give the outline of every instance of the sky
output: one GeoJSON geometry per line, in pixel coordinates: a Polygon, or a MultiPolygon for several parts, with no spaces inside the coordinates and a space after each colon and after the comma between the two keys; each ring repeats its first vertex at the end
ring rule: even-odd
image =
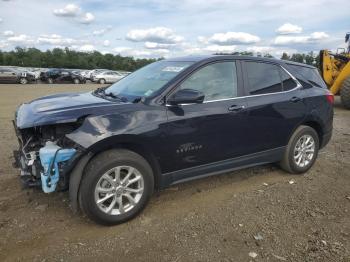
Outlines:
{"type": "Polygon", "coordinates": [[[76,1],[28,0],[0,0],[0,50],[13,50],[16,46],[25,47],[34,47],[44,50],[61,47],[87,52],[97,51],[141,58],[170,57],[224,52],[247,51],[264,54],[268,53],[279,58],[284,51],[290,54],[297,52],[317,52],[321,49],[335,50],[339,47],[345,47],[344,39],[345,33],[350,31],[350,0],[338,0],[333,4],[328,0],[308,0],[298,1],[276,0],[204,0],[122,0],[80,0],[76,1]]]}

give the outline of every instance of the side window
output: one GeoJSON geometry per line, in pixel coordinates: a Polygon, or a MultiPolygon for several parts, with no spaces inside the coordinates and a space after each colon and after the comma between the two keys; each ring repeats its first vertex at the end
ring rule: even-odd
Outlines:
{"type": "Polygon", "coordinates": [[[292,90],[292,89],[296,88],[297,84],[286,71],[281,68],[281,74],[283,90],[284,91],[292,90]]]}
{"type": "Polygon", "coordinates": [[[265,94],[278,92],[282,91],[282,87],[280,75],[278,66],[272,64],[256,62],[245,62],[245,66],[247,74],[248,81],[249,87],[249,93],[252,95],[265,94]]]}
{"type": "Polygon", "coordinates": [[[233,61],[231,62],[220,62],[208,65],[200,69],[194,73],[184,81],[181,85],[180,89],[192,89],[197,90],[203,92],[205,96],[204,101],[209,101],[230,98],[237,97],[237,80],[236,65],[233,61]]]}

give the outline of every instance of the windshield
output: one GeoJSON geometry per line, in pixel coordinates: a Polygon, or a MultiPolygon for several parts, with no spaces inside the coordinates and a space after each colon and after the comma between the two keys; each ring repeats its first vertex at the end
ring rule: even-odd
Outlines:
{"type": "Polygon", "coordinates": [[[139,97],[146,97],[150,96],[160,89],[183,70],[194,63],[192,62],[164,61],[159,61],[148,65],[125,77],[120,80],[105,90],[106,93],[111,93],[116,96],[125,97],[129,101],[139,97]]]}

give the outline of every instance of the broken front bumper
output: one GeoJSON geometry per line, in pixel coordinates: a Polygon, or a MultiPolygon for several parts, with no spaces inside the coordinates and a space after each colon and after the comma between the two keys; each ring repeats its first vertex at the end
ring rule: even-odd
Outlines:
{"type": "Polygon", "coordinates": [[[12,121],[16,135],[18,139],[19,145],[19,150],[14,150],[13,153],[14,160],[13,165],[14,168],[16,168],[20,169],[20,179],[24,187],[39,187],[41,184],[40,177],[40,173],[42,168],[38,164],[33,161],[27,160],[32,158],[35,156],[27,155],[23,150],[22,140],[23,141],[21,134],[18,129],[16,125],[15,121],[12,121]]]}
{"type": "Polygon", "coordinates": [[[12,166],[20,169],[20,178],[24,187],[41,187],[45,193],[50,193],[56,191],[56,187],[60,190],[68,188],[68,183],[67,170],[70,170],[74,159],[73,157],[76,156],[76,149],[72,148],[61,148],[54,142],[50,141],[46,141],[44,146],[42,146],[39,150],[27,152],[26,149],[30,139],[23,145],[23,138],[14,121],[13,123],[19,143],[19,150],[14,151],[13,153],[15,161],[12,166]]]}

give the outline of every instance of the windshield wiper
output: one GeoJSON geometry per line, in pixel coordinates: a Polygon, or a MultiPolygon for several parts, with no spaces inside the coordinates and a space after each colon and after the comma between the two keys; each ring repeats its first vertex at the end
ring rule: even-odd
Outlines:
{"type": "Polygon", "coordinates": [[[121,96],[115,94],[111,92],[108,92],[108,93],[104,90],[106,90],[106,87],[101,87],[97,88],[94,92],[94,93],[99,95],[103,97],[110,97],[114,99],[117,99],[123,102],[127,102],[129,100],[125,97],[121,96]]]}
{"type": "Polygon", "coordinates": [[[117,99],[121,101],[122,102],[127,102],[128,100],[126,97],[120,96],[113,93],[112,92],[106,93],[104,89],[103,92],[104,96],[114,98],[112,99],[117,99]]]}
{"type": "Polygon", "coordinates": [[[133,103],[138,103],[142,101],[143,97],[139,97],[135,98],[132,102],[133,103]]]}

